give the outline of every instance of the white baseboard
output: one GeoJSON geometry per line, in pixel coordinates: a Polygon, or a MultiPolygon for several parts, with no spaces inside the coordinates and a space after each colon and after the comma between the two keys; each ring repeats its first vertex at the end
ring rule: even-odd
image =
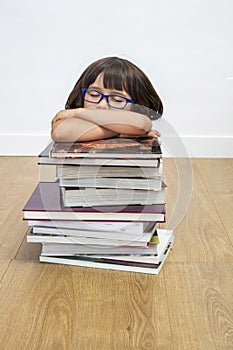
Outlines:
{"type": "Polygon", "coordinates": [[[187,156],[191,158],[233,158],[233,137],[229,136],[180,136],[178,137],[162,137],[163,151],[163,157],[185,157],[187,156]]]}
{"type": "Polygon", "coordinates": [[[0,155],[5,156],[36,156],[48,145],[51,140],[50,135],[42,134],[0,134],[0,155]]]}
{"type": "MultiPolygon", "coordinates": [[[[233,137],[229,136],[180,136],[179,138],[171,137],[162,137],[163,153],[163,157],[182,157],[205,158],[233,158],[233,137]]],[[[48,144],[51,140],[49,135],[43,134],[0,134],[0,155],[5,156],[37,156],[48,144]]]]}

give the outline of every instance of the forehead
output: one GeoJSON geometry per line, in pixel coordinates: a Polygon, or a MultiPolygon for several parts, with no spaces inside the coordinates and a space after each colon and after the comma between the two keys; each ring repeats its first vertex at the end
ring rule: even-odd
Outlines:
{"type": "Polygon", "coordinates": [[[103,78],[103,73],[102,73],[98,75],[96,79],[90,86],[91,86],[102,87],[100,88],[104,87],[103,78]]]}

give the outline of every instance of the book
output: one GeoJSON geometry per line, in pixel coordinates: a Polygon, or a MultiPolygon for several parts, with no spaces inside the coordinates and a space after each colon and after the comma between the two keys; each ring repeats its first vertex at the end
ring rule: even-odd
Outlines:
{"type": "Polygon", "coordinates": [[[46,157],[42,157],[38,158],[38,165],[77,165],[86,166],[91,165],[100,166],[104,165],[105,166],[117,166],[126,167],[130,166],[147,167],[154,167],[152,166],[158,167],[159,161],[158,159],[123,159],[101,158],[52,158],[48,156],[46,157]]]}
{"type": "Polygon", "coordinates": [[[32,226],[32,234],[54,235],[61,236],[83,237],[104,238],[108,239],[131,240],[139,240],[150,241],[151,238],[156,228],[156,223],[151,222],[144,232],[114,231],[98,230],[93,230],[87,229],[89,230],[77,229],[65,228],[60,226],[56,227],[40,226],[32,226]]]}
{"type": "Polygon", "coordinates": [[[163,163],[161,159],[157,165],[152,167],[132,166],[116,166],[104,165],[100,166],[84,165],[64,165],[58,164],[56,168],[57,170],[57,178],[65,180],[71,179],[92,178],[107,178],[111,177],[116,178],[153,178],[157,176],[162,176],[162,171],[163,163]]]}
{"type": "Polygon", "coordinates": [[[124,189],[133,189],[158,191],[162,189],[162,181],[161,177],[147,178],[146,179],[142,178],[130,178],[101,177],[91,178],[67,179],[59,179],[59,186],[63,187],[96,188],[103,188],[124,189]]]}
{"type": "Polygon", "coordinates": [[[97,154],[97,156],[103,158],[116,158],[125,159],[123,158],[132,159],[156,159],[161,157],[162,152],[159,144],[156,139],[152,138],[145,137],[137,138],[127,138],[115,137],[113,138],[82,142],[76,142],[72,143],[64,142],[55,142],[50,152],[50,158],[84,158],[86,157],[91,158],[95,158],[97,154]]]}
{"type": "Polygon", "coordinates": [[[144,256],[152,255],[157,256],[157,244],[151,244],[142,247],[130,245],[120,246],[99,245],[87,244],[78,244],[72,243],[74,244],[56,243],[42,243],[42,248],[41,255],[62,256],[66,256],[89,255],[104,255],[108,256],[117,255],[146,255],[144,256]]]}
{"type": "Polygon", "coordinates": [[[65,235],[43,234],[34,233],[32,230],[27,236],[27,243],[35,243],[68,244],[72,245],[75,244],[82,245],[101,246],[118,247],[140,247],[140,248],[148,246],[151,238],[151,235],[145,239],[144,236],[141,236],[136,239],[129,238],[123,239],[120,237],[114,239],[110,236],[107,238],[97,237],[83,236],[65,235]]]}
{"type": "Polygon", "coordinates": [[[165,204],[165,186],[160,191],[148,190],[150,191],[135,189],[129,189],[99,188],[82,188],[78,189],[61,187],[62,196],[65,207],[77,207],[81,206],[84,207],[118,205],[142,205],[165,204]]]}
{"type": "Polygon", "coordinates": [[[35,189],[28,200],[23,209],[23,218],[26,220],[43,220],[41,219],[50,220],[89,220],[125,221],[135,220],[136,221],[150,221],[165,222],[165,204],[145,205],[110,206],[90,207],[85,207],[65,208],[60,194],[60,188],[58,182],[39,182],[35,189]]]}
{"type": "Polygon", "coordinates": [[[38,156],[38,165],[62,165],[60,166],[68,165],[83,166],[81,167],[88,166],[113,166],[120,167],[118,166],[125,167],[159,167],[161,159],[160,158],[152,159],[117,159],[119,158],[114,159],[109,156],[109,158],[102,158],[97,156],[94,158],[83,157],[77,158],[52,158],[50,155],[52,150],[54,146],[54,142],[51,142],[38,156]]]}
{"type": "MultiPolygon", "coordinates": [[[[105,230],[107,235],[111,232],[117,232],[117,234],[125,233],[135,235],[142,234],[148,232],[154,228],[156,224],[152,221],[139,222],[137,221],[120,221],[116,222],[112,221],[94,221],[72,220],[65,220],[67,221],[59,220],[28,220],[28,226],[39,229],[44,229],[48,230],[52,228],[59,230],[64,229],[69,229],[83,232],[87,231],[91,231],[96,232],[96,235],[98,235],[98,232],[105,232],[105,230]]],[[[41,232],[44,233],[49,233],[47,232],[41,232]]]]}
{"type": "MultiPolygon", "coordinates": [[[[96,261],[92,261],[94,260],[89,258],[84,259],[80,259],[80,257],[66,257],[60,256],[56,257],[52,256],[40,256],[39,258],[40,262],[49,263],[53,263],[60,264],[77,266],[82,267],[101,268],[102,269],[113,270],[133,272],[158,275],[161,270],[164,263],[165,259],[152,267],[142,267],[129,265],[125,264],[107,263],[96,261]]],[[[166,253],[166,257],[169,253],[170,249],[168,249],[166,253]]]]}

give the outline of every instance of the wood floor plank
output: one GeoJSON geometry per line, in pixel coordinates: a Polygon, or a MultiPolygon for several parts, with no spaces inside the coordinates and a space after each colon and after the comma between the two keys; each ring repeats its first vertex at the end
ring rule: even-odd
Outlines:
{"type": "Polygon", "coordinates": [[[49,349],[141,349],[172,349],[171,333],[169,323],[169,311],[164,293],[165,289],[163,272],[158,276],[147,275],[115,271],[44,264],[37,262],[38,246],[33,250],[32,246],[24,242],[17,257],[11,265],[3,279],[0,294],[0,331],[4,350],[12,349],[16,343],[18,347],[26,350],[49,349]]]}
{"type": "Polygon", "coordinates": [[[233,206],[233,159],[218,159],[217,161],[213,159],[197,159],[195,161],[202,176],[203,180],[206,184],[209,193],[219,214],[222,219],[223,224],[233,245],[233,222],[232,218],[233,206]]]}
{"type": "Polygon", "coordinates": [[[26,232],[27,223],[22,221],[22,209],[27,199],[38,180],[38,170],[35,157],[0,157],[0,178],[4,186],[1,186],[0,191],[0,195],[1,199],[0,204],[0,256],[1,260],[0,271],[0,279],[11,261],[15,256],[21,244],[26,232]]]}
{"type": "Polygon", "coordinates": [[[1,170],[7,168],[8,172],[6,173],[4,178],[0,179],[4,182],[4,186],[1,186],[0,191],[1,198],[0,207],[0,225],[5,224],[10,221],[14,223],[13,217],[18,211],[23,208],[18,205],[24,205],[25,201],[29,196],[33,188],[36,184],[38,180],[38,169],[34,158],[30,157],[0,157],[1,170]]]}
{"type": "Polygon", "coordinates": [[[193,173],[192,160],[187,158],[181,158],[175,159],[169,158],[165,158],[163,161],[164,164],[163,168],[164,180],[167,185],[166,194],[166,213],[167,211],[165,227],[175,229],[182,221],[189,207],[190,201],[192,196],[193,188],[193,173]]]}
{"type": "Polygon", "coordinates": [[[169,307],[170,321],[171,324],[174,349],[197,349],[210,350],[214,349],[221,350],[231,350],[233,343],[233,293],[229,283],[232,284],[233,264],[224,264],[194,263],[190,264],[174,263],[168,263],[165,270],[166,289],[169,307]]]}
{"type": "Polygon", "coordinates": [[[1,258],[0,256],[0,282],[10,264],[12,260],[11,259],[1,258]]]}
{"type": "MultiPolygon", "coordinates": [[[[0,349],[9,350],[15,349],[32,350],[125,349],[192,350],[231,350],[233,345],[232,292],[232,283],[233,261],[230,237],[231,223],[231,212],[225,203],[226,199],[232,195],[231,176],[232,162],[216,160],[206,161],[191,160],[192,175],[187,162],[168,159],[164,159],[165,178],[168,186],[167,197],[168,221],[173,216],[171,223],[175,223],[174,208],[183,183],[182,194],[184,202],[178,209],[178,222],[182,215],[183,207],[188,209],[179,225],[175,229],[175,244],[160,274],[156,276],[124,272],[39,263],[38,258],[41,248],[40,244],[27,244],[25,238],[27,230],[27,223],[23,222],[21,210],[41,175],[36,162],[36,158],[0,157],[0,178],[4,185],[0,190],[1,199],[0,212],[0,349]],[[193,176],[192,198],[189,206],[187,205],[190,192],[190,181],[184,181],[185,176],[193,176]],[[215,175],[215,179],[207,180],[211,173],[215,175]],[[218,182],[222,186],[221,191],[216,189],[218,182]],[[227,185],[221,184],[223,174],[227,185]]],[[[46,168],[43,175],[48,173],[46,168]]]]}
{"type": "MultiPolygon", "coordinates": [[[[171,255],[168,258],[170,262],[233,262],[233,252],[230,240],[208,191],[206,185],[201,176],[198,168],[195,162],[192,162],[193,176],[193,180],[192,197],[186,213],[182,221],[175,230],[175,241],[174,248],[171,255]]],[[[169,174],[168,179],[168,186],[167,190],[168,202],[170,202],[170,196],[173,195],[172,190],[174,193],[173,187],[178,187],[177,183],[169,174]]],[[[169,171],[167,166],[166,171],[169,171]]]]}

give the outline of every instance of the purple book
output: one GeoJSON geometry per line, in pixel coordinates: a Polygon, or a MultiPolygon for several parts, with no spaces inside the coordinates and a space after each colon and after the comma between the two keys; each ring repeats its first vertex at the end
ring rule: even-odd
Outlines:
{"type": "Polygon", "coordinates": [[[76,220],[125,221],[150,221],[165,222],[165,204],[147,205],[110,206],[86,207],[64,208],[58,182],[39,182],[23,209],[24,217],[25,220],[76,220]]]}

